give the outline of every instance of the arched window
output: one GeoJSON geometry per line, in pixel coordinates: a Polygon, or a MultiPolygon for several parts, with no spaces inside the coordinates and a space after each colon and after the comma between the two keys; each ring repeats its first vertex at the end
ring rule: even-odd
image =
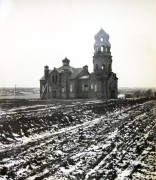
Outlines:
{"type": "Polygon", "coordinates": [[[70,92],[73,92],[73,86],[74,85],[70,84],[70,92]]]}
{"type": "Polygon", "coordinates": [[[104,50],[104,47],[102,45],[101,47],[101,52],[105,51],[104,50]]]}
{"type": "Polygon", "coordinates": [[[85,87],[84,89],[84,84],[82,84],[82,89],[83,93],[84,91],[85,87]]]}
{"type": "Polygon", "coordinates": [[[88,90],[88,85],[85,84],[84,87],[84,91],[87,92],[88,90]]]}
{"type": "Polygon", "coordinates": [[[102,70],[106,69],[105,68],[105,64],[102,64],[102,70]]]}
{"type": "Polygon", "coordinates": [[[65,89],[63,85],[62,90],[62,92],[65,92],[65,89]]]}
{"type": "Polygon", "coordinates": [[[97,91],[97,84],[95,84],[94,88],[96,89],[94,89],[96,93],[97,91]]]}
{"type": "Polygon", "coordinates": [[[45,88],[43,84],[41,90],[43,93],[45,88]]]}
{"type": "Polygon", "coordinates": [[[51,86],[49,86],[49,92],[51,92],[51,86]]]}
{"type": "Polygon", "coordinates": [[[102,37],[100,38],[101,42],[103,42],[103,38],[102,37]]]}

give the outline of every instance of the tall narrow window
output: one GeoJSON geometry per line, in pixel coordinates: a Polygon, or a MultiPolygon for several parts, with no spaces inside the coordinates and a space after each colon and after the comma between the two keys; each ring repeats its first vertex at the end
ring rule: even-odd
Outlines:
{"type": "Polygon", "coordinates": [[[102,64],[102,68],[104,71],[105,68],[105,64],[102,64]]]}
{"type": "Polygon", "coordinates": [[[85,87],[84,89],[84,84],[82,84],[82,89],[83,93],[84,91],[85,87]]]}
{"type": "Polygon", "coordinates": [[[74,85],[70,84],[70,92],[73,92],[73,86],[74,85]]]}
{"type": "Polygon", "coordinates": [[[94,84],[91,84],[91,90],[95,89],[94,88],[94,84]]]}
{"type": "Polygon", "coordinates": [[[65,90],[64,85],[62,88],[62,92],[66,91],[65,90]]]}
{"type": "Polygon", "coordinates": [[[98,64],[96,64],[96,69],[98,69],[98,64]]]}
{"type": "Polygon", "coordinates": [[[51,92],[51,86],[49,86],[49,92],[51,92]]]}
{"type": "Polygon", "coordinates": [[[103,38],[102,37],[100,38],[101,42],[103,42],[103,38]]]}
{"type": "Polygon", "coordinates": [[[45,88],[44,85],[42,85],[42,91],[43,93],[45,88]]]}
{"type": "Polygon", "coordinates": [[[104,51],[104,47],[102,45],[101,50],[102,53],[104,51]]]}
{"type": "Polygon", "coordinates": [[[94,88],[96,89],[94,89],[96,93],[97,91],[97,85],[96,83],[94,88]]]}
{"type": "Polygon", "coordinates": [[[88,85],[84,85],[84,91],[87,92],[88,90],[88,85]]]}

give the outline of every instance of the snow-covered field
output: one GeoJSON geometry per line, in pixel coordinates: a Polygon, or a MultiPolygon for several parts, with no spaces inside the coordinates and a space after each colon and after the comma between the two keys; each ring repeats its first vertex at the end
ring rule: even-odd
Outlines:
{"type": "Polygon", "coordinates": [[[147,179],[152,180],[156,179],[156,153],[155,149],[156,137],[156,100],[143,100],[126,100],[102,101],[94,101],[63,103],[58,103],[31,105],[24,106],[24,104],[9,108],[9,106],[2,106],[0,116],[0,179],[20,179],[35,180],[33,179],[62,180],[70,179],[77,180],[82,179],[86,180],[95,179],[109,179],[123,180],[130,179],[147,179]]]}

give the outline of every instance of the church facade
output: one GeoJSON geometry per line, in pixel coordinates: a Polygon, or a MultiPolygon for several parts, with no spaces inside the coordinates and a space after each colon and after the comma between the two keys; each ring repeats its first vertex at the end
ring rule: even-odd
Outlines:
{"type": "Polygon", "coordinates": [[[58,68],[54,68],[51,71],[48,66],[44,66],[44,76],[40,80],[40,98],[43,99],[95,99],[93,98],[100,99],[113,99],[117,98],[118,92],[118,79],[116,75],[112,70],[112,57],[110,49],[111,49],[111,45],[109,41],[109,36],[102,28],[95,36],[94,50],[93,61],[93,71],[91,74],[88,70],[88,66],[86,65],[81,68],[77,68],[70,66],[70,60],[66,58],[62,60],[62,66],[58,68]]]}

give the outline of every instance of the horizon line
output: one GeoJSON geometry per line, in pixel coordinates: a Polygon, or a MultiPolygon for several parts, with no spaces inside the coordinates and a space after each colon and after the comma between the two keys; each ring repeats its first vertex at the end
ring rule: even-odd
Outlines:
{"type": "MultiPolygon", "coordinates": [[[[120,86],[117,88],[148,88],[155,89],[156,87],[152,86],[146,86],[142,87],[144,86],[140,87],[134,86],[133,87],[125,86],[120,86]]],[[[26,86],[28,87],[24,86],[18,86],[20,87],[16,86],[16,88],[36,88],[40,89],[40,87],[36,87],[32,86],[33,87],[26,86]]],[[[5,87],[1,86],[3,87],[0,87],[1,88],[15,88],[15,86],[5,87]]]]}

